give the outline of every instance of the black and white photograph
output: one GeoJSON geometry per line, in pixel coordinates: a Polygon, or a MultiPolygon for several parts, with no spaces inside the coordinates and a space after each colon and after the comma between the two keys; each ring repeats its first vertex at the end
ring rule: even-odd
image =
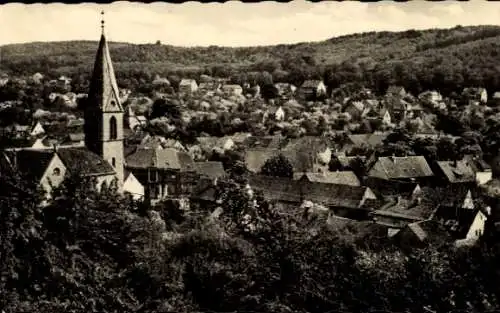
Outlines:
{"type": "Polygon", "coordinates": [[[0,313],[471,313],[500,312],[500,1],[294,1],[287,2],[203,2],[17,3],[0,4],[0,313]]]}

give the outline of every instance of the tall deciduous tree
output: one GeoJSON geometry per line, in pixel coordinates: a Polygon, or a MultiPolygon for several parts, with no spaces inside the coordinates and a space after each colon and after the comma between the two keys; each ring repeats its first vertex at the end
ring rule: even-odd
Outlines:
{"type": "Polygon", "coordinates": [[[293,167],[289,160],[284,156],[284,155],[280,154],[274,157],[273,157],[266,161],[261,170],[261,174],[269,176],[293,178],[293,167]]]}

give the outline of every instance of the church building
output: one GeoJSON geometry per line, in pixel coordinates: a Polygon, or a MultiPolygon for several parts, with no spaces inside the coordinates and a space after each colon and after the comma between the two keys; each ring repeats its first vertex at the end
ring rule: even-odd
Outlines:
{"type": "Polygon", "coordinates": [[[20,148],[6,149],[0,153],[0,175],[12,172],[19,172],[28,179],[32,179],[38,183],[48,192],[61,183],[66,174],[71,172],[88,177],[95,177],[99,188],[116,183],[119,192],[123,192],[124,174],[124,154],[123,131],[124,110],[120,101],[119,92],[109,51],[104,31],[104,21],[102,21],[102,32],[96,56],[87,100],[83,107],[84,119],[85,147],[65,146],[38,149],[34,148],[20,148]]]}

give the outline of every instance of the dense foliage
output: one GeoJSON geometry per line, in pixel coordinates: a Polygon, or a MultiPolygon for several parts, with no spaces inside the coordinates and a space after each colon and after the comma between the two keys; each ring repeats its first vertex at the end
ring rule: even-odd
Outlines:
{"type": "Polygon", "coordinates": [[[327,226],[320,216],[304,219],[301,213],[284,215],[257,196],[229,182],[221,191],[222,206],[219,216],[180,210],[167,203],[155,211],[109,192],[96,193],[84,179],[72,178],[56,192],[54,202],[43,207],[37,206],[41,195],[32,184],[18,178],[1,177],[1,188],[10,192],[0,198],[0,223],[1,289],[0,308],[7,312],[207,312],[251,311],[258,312],[338,312],[382,311],[403,312],[410,310],[444,312],[455,311],[480,312],[498,307],[498,273],[494,271],[499,261],[500,252],[498,245],[485,242],[478,246],[458,251],[445,246],[402,251],[379,238],[368,245],[368,235],[353,225],[334,228],[327,226]]]}
{"type": "MultiPolygon", "coordinates": [[[[465,86],[484,86],[491,92],[500,90],[499,71],[496,65],[498,58],[500,29],[495,26],[457,27],[450,29],[396,32],[374,32],[337,37],[321,42],[261,47],[231,48],[213,46],[207,47],[184,48],[158,44],[135,45],[122,43],[109,43],[119,83],[122,87],[148,92],[153,88],[152,81],[156,74],[167,76],[174,87],[181,77],[198,78],[202,74],[231,78],[234,82],[241,83],[245,81],[266,86],[273,82],[285,81],[299,84],[307,78],[323,78],[331,90],[348,83],[361,83],[382,93],[390,83],[400,84],[413,93],[432,88],[438,89],[445,95],[459,91],[465,86]]],[[[0,71],[16,76],[29,75],[40,72],[54,79],[63,74],[71,77],[76,86],[75,90],[85,90],[84,82],[88,80],[97,44],[89,41],[75,41],[73,42],[19,44],[2,46],[2,61],[0,71]]],[[[265,87],[263,93],[275,92],[265,87]]]]}

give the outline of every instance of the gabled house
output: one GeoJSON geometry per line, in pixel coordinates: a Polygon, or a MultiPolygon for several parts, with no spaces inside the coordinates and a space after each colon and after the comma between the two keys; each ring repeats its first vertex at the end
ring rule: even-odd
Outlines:
{"type": "Polygon", "coordinates": [[[145,194],[145,190],[144,187],[138,179],[134,176],[132,172],[128,171],[125,171],[125,180],[123,186],[123,190],[125,194],[129,194],[134,200],[138,201],[144,199],[145,194]]]}
{"type": "Polygon", "coordinates": [[[377,223],[396,229],[402,228],[412,223],[432,219],[437,208],[432,202],[422,199],[419,194],[408,199],[404,199],[400,196],[398,196],[394,199],[392,199],[385,204],[374,211],[371,214],[372,219],[377,223]]]}
{"type": "Polygon", "coordinates": [[[147,125],[147,119],[145,116],[141,115],[136,115],[135,113],[130,106],[129,106],[127,110],[127,124],[130,130],[135,131],[137,131],[143,128],[147,125]]]}
{"type": "Polygon", "coordinates": [[[282,107],[283,106],[270,106],[264,114],[263,120],[264,122],[270,118],[276,121],[283,121],[285,118],[285,112],[282,107]]]}
{"type": "Polygon", "coordinates": [[[37,136],[45,134],[45,131],[42,125],[39,121],[35,121],[37,122],[31,127],[30,134],[32,136],[37,136]]]}
{"type": "Polygon", "coordinates": [[[194,162],[188,153],[171,148],[161,149],[155,149],[141,148],[126,157],[126,169],[133,173],[136,178],[145,186],[145,197],[146,201],[153,203],[168,197],[180,197],[190,193],[192,187],[196,183],[197,177],[193,163],[194,162]]]}
{"type": "Polygon", "coordinates": [[[375,148],[383,143],[383,142],[387,137],[390,133],[369,133],[365,134],[351,134],[347,135],[347,139],[341,148],[340,152],[348,152],[356,147],[361,147],[366,146],[371,148],[375,148]]]}
{"type": "Polygon", "coordinates": [[[441,188],[436,191],[438,199],[439,205],[434,217],[434,220],[438,221],[448,229],[458,244],[465,241],[475,241],[483,235],[486,221],[490,213],[487,207],[483,212],[482,208],[476,208],[472,196],[471,190],[467,188],[451,188],[441,188]]]}
{"type": "Polygon", "coordinates": [[[236,145],[230,136],[219,137],[211,136],[204,136],[202,137],[197,137],[197,141],[202,151],[206,153],[211,153],[215,151],[222,153],[229,150],[233,149],[236,145]]]}
{"type": "Polygon", "coordinates": [[[478,185],[482,185],[486,183],[491,180],[492,180],[492,167],[481,158],[471,155],[466,155],[465,154],[464,159],[471,168],[475,175],[475,180],[478,185]]]}
{"type": "Polygon", "coordinates": [[[327,92],[326,87],[323,81],[319,80],[305,80],[299,89],[299,93],[302,98],[307,99],[313,99],[319,97],[325,96],[327,92]]]}
{"type": "Polygon", "coordinates": [[[192,93],[197,91],[198,90],[198,86],[195,80],[193,79],[182,79],[179,84],[179,92],[184,93],[192,93]]]}
{"type": "Polygon", "coordinates": [[[446,184],[475,184],[476,180],[475,174],[472,168],[466,160],[455,160],[453,161],[437,161],[435,174],[446,184]]]}
{"type": "Polygon", "coordinates": [[[446,228],[438,222],[431,220],[425,220],[423,221],[419,221],[408,224],[402,228],[392,237],[392,241],[400,247],[404,249],[423,248],[430,246],[428,245],[439,246],[448,243],[453,240],[446,228]]]}
{"type": "Polygon", "coordinates": [[[435,176],[424,156],[408,156],[404,157],[379,157],[378,159],[368,172],[368,178],[390,181],[400,181],[424,183],[427,183],[435,176]]]}
{"type": "Polygon", "coordinates": [[[276,83],[274,85],[278,91],[278,94],[281,96],[289,96],[294,94],[297,88],[293,85],[288,83],[276,83]]]}
{"type": "Polygon", "coordinates": [[[301,180],[295,180],[287,178],[266,176],[262,175],[250,175],[248,184],[255,194],[261,193],[266,200],[278,205],[296,207],[305,201],[309,201],[329,208],[338,216],[357,218],[361,219],[367,216],[368,209],[365,205],[377,198],[369,188],[362,186],[358,186],[331,184],[317,183],[301,180]]]}
{"type": "Polygon", "coordinates": [[[223,86],[218,82],[214,80],[211,81],[201,82],[200,83],[197,90],[197,91],[204,94],[211,93],[215,94],[217,92],[221,90],[221,86],[223,86]]]}

